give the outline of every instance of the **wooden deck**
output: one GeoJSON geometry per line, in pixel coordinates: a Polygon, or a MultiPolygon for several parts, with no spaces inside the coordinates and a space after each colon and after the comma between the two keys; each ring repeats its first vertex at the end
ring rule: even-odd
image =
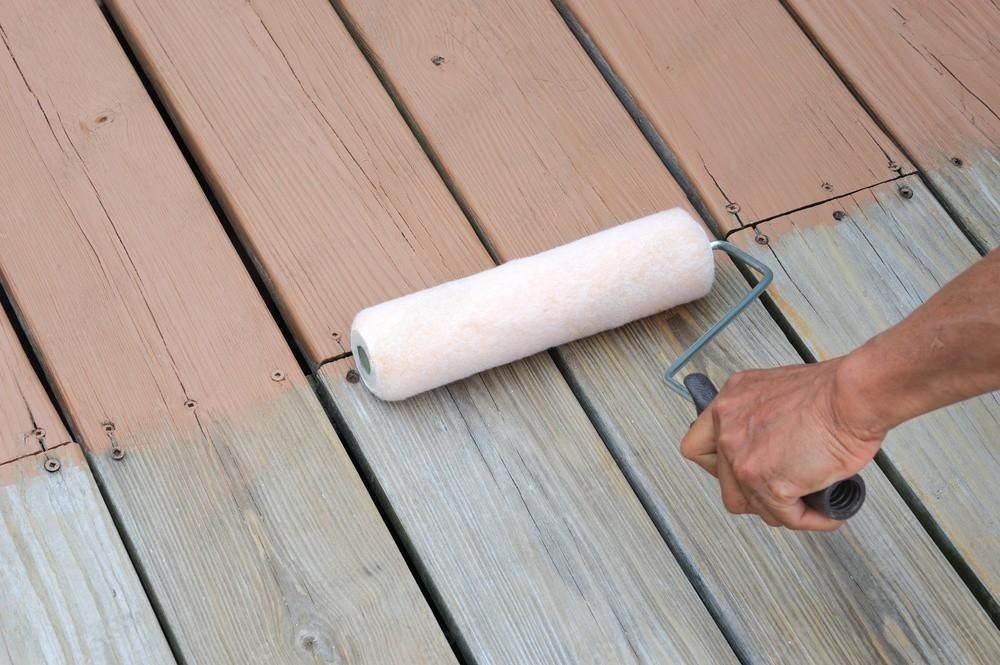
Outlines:
{"type": "Polygon", "coordinates": [[[353,314],[363,306],[529,254],[661,209],[681,206],[776,269],[775,285],[697,361],[718,382],[737,370],[836,357],[898,320],[1000,241],[1000,13],[992,0],[746,0],[500,0],[105,0],[0,0],[0,566],[0,664],[69,663],[462,663],[997,663],[1000,648],[1000,395],[992,394],[915,420],[893,432],[866,476],[870,499],[861,513],[833,535],[787,532],[724,511],[715,483],[676,451],[694,411],[662,384],[662,370],[748,287],[735,265],[720,257],[716,287],[704,300],[402,402],[381,403],[356,381],[346,339],[353,314]]]}

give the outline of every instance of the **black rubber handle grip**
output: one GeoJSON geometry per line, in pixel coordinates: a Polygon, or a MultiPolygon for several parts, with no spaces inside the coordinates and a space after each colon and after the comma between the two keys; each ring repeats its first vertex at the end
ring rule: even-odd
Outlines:
{"type": "MultiPolygon", "coordinates": [[[[824,489],[802,497],[803,501],[812,508],[833,519],[846,520],[858,512],[866,499],[866,488],[863,480],[858,474],[844,480],[839,481],[824,489]]],[[[719,392],[711,381],[705,374],[693,373],[684,377],[684,384],[693,399],[697,413],[701,414],[711,403],[719,392]]]]}

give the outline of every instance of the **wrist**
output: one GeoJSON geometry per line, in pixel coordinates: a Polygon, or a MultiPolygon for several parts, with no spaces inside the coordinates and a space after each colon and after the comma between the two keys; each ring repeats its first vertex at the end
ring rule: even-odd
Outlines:
{"type": "Polygon", "coordinates": [[[892,411],[890,394],[880,374],[878,361],[869,347],[865,345],[848,354],[837,359],[833,382],[833,411],[839,426],[858,439],[866,440],[883,438],[889,430],[899,424],[892,411]]]}

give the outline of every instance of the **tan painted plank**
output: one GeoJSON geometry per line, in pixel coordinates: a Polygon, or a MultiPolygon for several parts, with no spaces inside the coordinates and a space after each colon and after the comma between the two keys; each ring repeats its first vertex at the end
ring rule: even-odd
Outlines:
{"type": "Polygon", "coordinates": [[[440,222],[457,219],[455,205],[445,187],[437,184],[425,190],[421,184],[438,180],[432,167],[328,2],[321,0],[113,0],[108,3],[171,111],[228,215],[236,221],[251,253],[262,263],[274,295],[312,362],[318,363],[349,351],[348,332],[354,313],[367,305],[491,266],[469,225],[440,222]]]}
{"type": "MultiPolygon", "coordinates": [[[[492,662],[730,661],[733,654],[551,361],[544,354],[484,382],[474,381],[401,406],[378,403],[359,385],[344,385],[345,363],[326,364],[324,374],[335,408],[341,413],[437,594],[461,644],[475,661],[492,662]]],[[[238,181],[229,195],[233,216],[286,309],[310,308],[345,322],[355,313],[343,303],[368,304],[386,295],[490,266],[492,262],[331,7],[324,1],[177,4],[143,0],[116,3],[116,12],[208,171],[215,181],[237,180],[262,162],[274,164],[273,171],[325,175],[302,182],[303,196],[282,198],[284,219],[295,220],[295,230],[244,199],[248,191],[238,181]],[[425,224],[435,238],[457,239],[437,246],[414,244],[404,260],[390,242],[370,243],[359,250],[330,244],[328,233],[349,242],[364,228],[383,228],[388,211],[370,208],[350,217],[317,215],[314,202],[351,209],[357,197],[383,196],[385,191],[405,203],[412,224],[425,224]],[[352,122],[363,126],[370,192],[354,195],[327,161],[349,157],[331,148],[322,154],[289,154],[287,132],[306,132],[311,142],[327,146],[343,133],[353,135],[352,122]],[[298,125],[261,138],[251,153],[232,143],[271,117],[272,84],[256,75],[269,67],[290,82],[285,116],[323,112],[330,124],[298,125]],[[221,40],[230,48],[227,68],[204,70],[205,55],[221,40]],[[228,81],[237,80],[249,89],[244,96],[210,103],[216,88],[232,94],[228,81]],[[273,35],[275,47],[262,56],[252,36],[259,32],[273,35]],[[399,150],[413,169],[400,178],[395,175],[399,150]],[[359,285],[347,302],[338,294],[351,286],[359,285]],[[231,115],[233,104],[248,107],[242,115],[231,115]],[[364,288],[369,283],[384,283],[388,291],[364,288]],[[313,263],[291,261],[292,257],[315,256],[313,263]],[[274,246],[280,236],[288,249],[274,246]]],[[[297,330],[308,338],[323,339],[328,320],[300,316],[297,330]]],[[[310,358],[317,362],[332,351],[328,344],[310,358]]]]}
{"type": "MultiPolygon", "coordinates": [[[[730,264],[720,261],[716,293],[701,302],[559,350],[608,443],[678,552],[698,577],[705,595],[716,607],[741,654],[750,662],[870,662],[875,659],[988,661],[997,640],[984,614],[876,468],[868,471],[873,495],[864,515],[834,536],[802,535],[770,530],[758,522],[726,516],[711,481],[673,451],[694,415],[691,406],[670,393],[662,383],[661,370],[747,287],[730,264]]],[[[397,3],[348,1],[345,8],[488,237],[503,259],[529,254],[610,224],[684,202],[681,194],[548,2],[473,3],[397,3]]],[[[739,368],[794,362],[798,359],[762,308],[754,307],[698,364],[721,378],[739,368]]]]}
{"type": "MultiPolygon", "coordinates": [[[[759,227],[770,239],[768,248],[756,244],[750,231],[739,232],[735,242],[771,265],[777,274],[771,295],[814,354],[821,359],[844,354],[901,319],[980,257],[915,175],[902,181],[913,191],[912,199],[902,199],[893,183],[769,222],[759,227]],[[838,223],[831,215],[838,209],[847,215],[838,223]]],[[[996,600],[1000,595],[1000,498],[995,490],[1000,473],[1000,394],[995,393],[918,418],[892,431],[883,448],[885,456],[910,484],[924,506],[996,600]]]]}
{"type": "Polygon", "coordinates": [[[869,106],[911,156],[963,222],[986,248],[1000,244],[1000,43],[1000,7],[993,0],[848,0],[832,3],[815,0],[785,0],[869,106]]]}
{"type": "Polygon", "coordinates": [[[187,662],[353,662],[453,662],[453,655],[321,407],[149,98],[94,3],[2,0],[0,10],[6,48],[0,54],[0,183],[0,265],[12,298],[71,417],[183,657],[187,662]],[[119,462],[109,455],[114,444],[126,453],[119,462]]]}
{"type": "Polygon", "coordinates": [[[77,443],[68,443],[0,466],[0,662],[9,665],[72,663],[171,663],[175,661],[77,443]],[[43,471],[44,463],[59,462],[58,472],[43,471]]]}
{"type": "Polygon", "coordinates": [[[344,378],[354,366],[352,358],[325,365],[319,374],[354,436],[367,464],[374,472],[475,660],[486,662],[602,663],[737,662],[721,634],[706,625],[708,616],[689,582],[685,579],[621,473],[548,356],[543,354],[469,379],[401,403],[385,403],[373,397],[361,384],[344,378]]]}
{"type": "Polygon", "coordinates": [[[69,436],[30,364],[5,314],[0,311],[0,464],[42,451],[47,448],[69,441],[69,436]]]}
{"type": "Polygon", "coordinates": [[[911,169],[904,156],[873,122],[776,0],[679,0],[666,5],[656,0],[561,0],[576,17],[660,135],[672,149],[713,216],[726,228],[734,228],[879,183],[911,169]],[[733,202],[740,207],[736,214],[726,207],[733,202]]]}

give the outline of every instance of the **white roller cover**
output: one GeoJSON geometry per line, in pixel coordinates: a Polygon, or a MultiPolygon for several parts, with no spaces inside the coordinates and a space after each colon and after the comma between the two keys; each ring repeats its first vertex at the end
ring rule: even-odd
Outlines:
{"type": "Polygon", "coordinates": [[[707,295],[714,278],[714,259],[705,231],[685,210],[673,209],[635,220],[527,258],[515,260],[471,276],[443,284],[367,308],[354,317],[351,335],[352,350],[365,385],[377,396],[386,400],[400,400],[573,340],[601,332],[707,295]]]}

